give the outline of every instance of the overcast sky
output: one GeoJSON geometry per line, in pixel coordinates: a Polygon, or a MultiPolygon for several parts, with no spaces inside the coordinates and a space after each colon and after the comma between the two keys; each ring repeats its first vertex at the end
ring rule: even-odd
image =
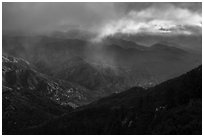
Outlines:
{"type": "Polygon", "coordinates": [[[66,31],[70,29],[79,29],[86,30],[98,33],[98,37],[103,37],[109,35],[113,35],[116,33],[141,33],[139,32],[162,34],[177,34],[192,35],[196,34],[200,35],[202,26],[202,7],[202,3],[4,3],[2,8],[3,16],[3,32],[22,32],[35,33],[53,31],[59,30],[60,31],[66,31]]]}

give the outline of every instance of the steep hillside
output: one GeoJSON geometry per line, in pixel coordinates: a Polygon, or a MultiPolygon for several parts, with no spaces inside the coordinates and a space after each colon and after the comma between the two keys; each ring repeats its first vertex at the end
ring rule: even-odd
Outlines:
{"type": "Polygon", "coordinates": [[[13,130],[25,127],[39,124],[47,120],[58,116],[70,111],[79,106],[89,103],[95,99],[93,94],[90,93],[89,90],[77,84],[51,78],[36,71],[35,71],[30,63],[22,59],[8,56],[2,56],[2,83],[3,91],[2,95],[3,101],[3,134],[9,133],[13,130]]]}
{"type": "Polygon", "coordinates": [[[37,127],[27,128],[18,133],[25,134],[202,134],[202,68],[200,65],[199,67],[179,77],[167,81],[155,87],[145,90],[141,88],[133,88],[124,92],[102,99],[68,114],[44,124],[37,127]]]}

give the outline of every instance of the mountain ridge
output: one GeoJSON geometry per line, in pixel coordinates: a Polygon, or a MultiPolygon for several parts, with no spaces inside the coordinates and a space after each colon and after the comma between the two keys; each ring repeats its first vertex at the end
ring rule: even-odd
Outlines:
{"type": "Polygon", "coordinates": [[[67,114],[59,118],[34,128],[28,128],[21,131],[20,133],[31,134],[86,134],[115,134],[163,134],[202,134],[202,122],[199,120],[202,116],[202,95],[202,66],[200,66],[176,78],[164,82],[157,86],[146,90],[136,87],[126,91],[103,99],[89,105],[67,114]],[[53,126],[58,128],[53,129],[53,126]]]}

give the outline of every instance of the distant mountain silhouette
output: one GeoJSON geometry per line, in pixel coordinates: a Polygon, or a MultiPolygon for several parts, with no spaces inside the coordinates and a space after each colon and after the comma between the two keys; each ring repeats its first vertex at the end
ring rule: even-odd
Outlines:
{"type": "Polygon", "coordinates": [[[65,37],[43,36],[34,36],[30,37],[3,37],[3,52],[6,54],[26,59],[33,64],[36,70],[42,73],[55,78],[60,79],[81,85],[85,87],[91,91],[90,94],[94,95],[94,98],[99,98],[115,93],[123,91],[134,86],[147,88],[158,84],[164,81],[179,75],[190,70],[201,63],[201,55],[189,52],[173,46],[166,45],[162,43],[157,43],[150,47],[146,47],[135,42],[128,40],[121,39],[116,37],[104,39],[103,43],[92,43],[84,39],[76,38],[69,39],[65,37]]]}

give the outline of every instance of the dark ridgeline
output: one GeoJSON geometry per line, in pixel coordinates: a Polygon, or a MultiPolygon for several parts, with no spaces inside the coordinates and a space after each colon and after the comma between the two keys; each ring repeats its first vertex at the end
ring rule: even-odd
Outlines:
{"type": "Polygon", "coordinates": [[[49,78],[44,78],[37,72],[31,69],[26,61],[16,58],[3,56],[3,134],[202,134],[202,124],[201,120],[202,116],[202,68],[201,66],[191,71],[176,78],[169,80],[149,89],[145,89],[136,87],[118,94],[114,94],[108,97],[101,99],[83,107],[73,110],[71,107],[59,105],[58,99],[53,98],[57,93],[57,89],[47,88],[50,83],[49,78]]]}
{"type": "Polygon", "coordinates": [[[74,134],[78,135],[85,134],[96,134],[94,135],[103,134],[172,134],[197,134],[202,135],[202,68],[200,65],[199,67],[183,75],[165,82],[155,87],[146,90],[136,87],[126,91],[100,100],[92,103],[89,105],[81,108],[58,118],[45,123],[36,127],[24,129],[19,132],[14,132],[14,134],[74,134]]]}
{"type": "Polygon", "coordinates": [[[167,135],[172,134],[181,135],[202,134],[202,15],[202,3],[103,3],[11,3],[3,2],[2,7],[2,111],[2,135],[28,134],[41,135],[89,135],[153,135],[162,134],[167,135]]]}
{"type": "Polygon", "coordinates": [[[153,88],[153,86],[164,81],[182,74],[201,63],[201,55],[191,51],[178,48],[159,43],[155,44],[150,47],[145,47],[130,41],[119,39],[110,38],[106,40],[101,48],[89,46],[85,40],[67,39],[40,36],[38,37],[3,37],[3,53],[10,56],[2,56],[3,88],[3,134],[201,134],[201,94],[201,69],[195,69],[199,72],[198,76],[191,72],[184,77],[165,82],[153,88]],[[111,66],[110,59],[115,59],[117,63],[116,66],[111,66]],[[86,50],[91,57],[87,57],[86,50]],[[28,49],[25,43],[30,44],[28,49]],[[106,96],[110,96],[100,100],[99,99],[106,96]],[[101,56],[103,60],[96,58],[101,56]],[[124,93],[125,89],[130,89],[124,93]],[[17,56],[12,58],[10,55],[17,56]],[[123,46],[128,44],[128,47],[123,46]],[[25,57],[28,61],[24,60],[25,57]]]}

